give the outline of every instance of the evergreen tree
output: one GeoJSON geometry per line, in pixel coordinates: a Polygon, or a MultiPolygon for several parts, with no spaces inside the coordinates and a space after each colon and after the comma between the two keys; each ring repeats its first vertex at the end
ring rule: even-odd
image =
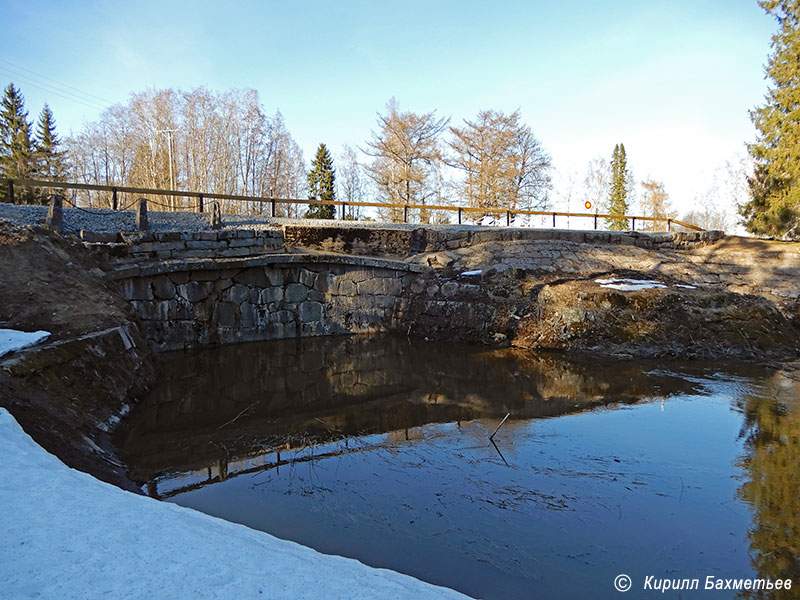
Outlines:
{"type": "MultiPolygon", "coordinates": [[[[30,132],[31,126],[27,119],[28,115],[24,108],[24,98],[18,89],[11,82],[5,90],[0,109],[0,192],[2,199],[6,201],[8,178],[30,178],[35,176],[36,168],[35,154],[30,132]]],[[[34,199],[32,190],[18,188],[15,192],[15,197],[24,202],[30,202],[34,199]]]]}
{"type": "MultiPolygon", "coordinates": [[[[615,215],[624,215],[627,213],[629,206],[628,200],[631,177],[627,167],[627,161],[625,149],[623,144],[617,144],[613,151],[611,164],[610,193],[608,203],[608,213],[615,215]]],[[[621,218],[611,218],[605,220],[609,230],[620,231],[628,230],[628,220],[621,218]]]]}
{"type": "MultiPolygon", "coordinates": [[[[321,142],[311,166],[311,170],[308,175],[309,200],[335,201],[335,172],[331,155],[324,143],[321,142]]],[[[331,219],[335,218],[335,205],[312,204],[306,213],[305,218],[331,219]]]]}
{"type": "Polygon", "coordinates": [[[766,104],[750,113],[758,132],[757,142],[748,146],[756,164],[753,176],[749,178],[750,201],[740,208],[744,226],[751,232],[757,234],[800,239],[800,125],[800,62],[797,58],[800,54],[800,2],[796,0],[759,0],[760,7],[778,20],[779,30],[772,38],[773,51],[769,58],[766,73],[773,83],[766,96],[766,104]]]}
{"type": "Polygon", "coordinates": [[[46,103],[38,120],[35,142],[36,146],[38,169],[38,176],[43,179],[51,181],[63,181],[66,175],[67,168],[65,154],[60,148],[61,141],[55,131],[55,122],[53,113],[46,103]]]}

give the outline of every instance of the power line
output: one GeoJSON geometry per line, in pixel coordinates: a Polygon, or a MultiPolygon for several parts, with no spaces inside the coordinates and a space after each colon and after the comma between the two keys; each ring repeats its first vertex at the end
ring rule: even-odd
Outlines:
{"type": "Polygon", "coordinates": [[[15,80],[23,82],[26,86],[30,86],[65,99],[85,106],[93,109],[102,110],[106,109],[108,106],[81,98],[75,95],[66,95],[70,92],[60,91],[43,84],[39,84],[6,70],[0,66],[0,72],[10,77],[15,80]]]}
{"type": "Polygon", "coordinates": [[[0,63],[4,63],[9,66],[15,69],[29,73],[39,79],[45,80],[64,88],[67,88],[76,92],[80,95],[85,97],[89,101],[98,100],[105,105],[114,104],[107,99],[97,96],[65,83],[53,79],[21,66],[15,64],[7,60],[0,58],[0,63]]]}

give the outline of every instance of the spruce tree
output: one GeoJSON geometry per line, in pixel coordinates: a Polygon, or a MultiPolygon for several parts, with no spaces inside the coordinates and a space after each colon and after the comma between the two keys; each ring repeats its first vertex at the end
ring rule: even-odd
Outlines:
{"type": "MultiPolygon", "coordinates": [[[[627,166],[627,161],[625,149],[623,144],[617,144],[614,149],[611,163],[610,192],[608,204],[608,213],[615,215],[624,215],[628,212],[629,205],[628,201],[630,176],[627,166]]],[[[608,228],[615,231],[623,231],[628,229],[628,220],[621,218],[610,218],[605,220],[608,228]]]]}
{"type": "MultiPolygon", "coordinates": [[[[24,108],[24,98],[18,89],[11,83],[6,87],[0,108],[0,193],[6,201],[8,179],[30,178],[36,175],[36,164],[34,148],[31,138],[31,126],[27,119],[28,115],[24,108]]],[[[33,190],[17,188],[14,199],[25,202],[33,201],[33,190]]]]}
{"type": "MultiPolygon", "coordinates": [[[[335,201],[335,172],[331,155],[324,143],[321,143],[312,162],[312,168],[308,175],[309,200],[335,201]]],[[[312,204],[304,216],[308,218],[331,219],[335,217],[335,205],[312,204]]]]}
{"type": "Polygon", "coordinates": [[[51,181],[64,181],[67,169],[65,155],[66,153],[60,150],[61,141],[56,133],[54,115],[46,103],[38,120],[35,140],[38,168],[38,176],[43,179],[51,181]]]}
{"type": "Polygon", "coordinates": [[[754,174],[749,178],[750,201],[740,208],[744,226],[754,234],[800,239],[800,142],[800,120],[796,117],[800,112],[800,47],[800,3],[796,0],[760,0],[759,5],[778,20],[779,30],[772,38],[772,53],[769,57],[766,72],[772,83],[763,106],[751,111],[750,116],[758,131],[756,143],[749,145],[749,151],[755,162],[754,174]]]}

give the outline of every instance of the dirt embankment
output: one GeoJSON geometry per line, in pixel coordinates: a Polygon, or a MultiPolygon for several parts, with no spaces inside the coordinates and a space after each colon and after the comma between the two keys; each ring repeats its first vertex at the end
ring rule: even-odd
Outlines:
{"type": "MultiPolygon", "coordinates": [[[[513,340],[515,347],[588,352],[621,358],[642,357],[717,358],[796,358],[800,352],[798,331],[771,302],[763,297],[717,289],[690,287],[661,280],[658,286],[629,290],[605,287],[592,278],[581,281],[571,281],[543,286],[517,328],[513,340]]],[[[625,278],[601,278],[600,281],[619,281],[625,278]]],[[[622,282],[619,287],[631,286],[622,282]]]]}
{"type": "Polygon", "coordinates": [[[94,258],[79,245],[43,228],[21,228],[0,224],[0,328],[24,330],[45,330],[52,333],[50,340],[64,339],[121,325],[133,319],[133,312],[130,306],[105,279],[94,258]]]}
{"type": "Polygon", "coordinates": [[[689,358],[793,359],[800,356],[800,244],[780,243],[738,238],[725,238],[717,243],[686,251],[645,249],[640,247],[582,244],[561,240],[488,243],[450,251],[416,255],[410,260],[435,267],[442,277],[456,277],[465,270],[505,308],[497,314],[510,315],[506,322],[492,324],[503,336],[496,337],[518,347],[609,355],[621,358],[671,356],[689,358]],[[615,279],[651,280],[656,285],[630,286],[628,290],[605,287],[596,280],[615,279]]]}
{"type": "Polygon", "coordinates": [[[124,469],[116,458],[110,435],[116,423],[127,410],[131,399],[144,392],[155,376],[151,353],[133,320],[131,308],[107,282],[91,255],[79,245],[43,229],[0,227],[0,328],[28,331],[45,330],[52,334],[44,344],[0,358],[0,405],[8,409],[24,429],[41,445],[69,465],[121,486],[131,488],[124,469]]]}

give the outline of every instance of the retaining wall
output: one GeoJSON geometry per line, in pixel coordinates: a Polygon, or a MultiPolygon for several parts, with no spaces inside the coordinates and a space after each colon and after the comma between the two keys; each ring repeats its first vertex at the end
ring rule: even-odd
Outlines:
{"type": "Polygon", "coordinates": [[[389,227],[324,226],[284,225],[284,245],[334,252],[361,255],[406,257],[417,253],[450,250],[491,242],[553,240],[590,244],[628,245],[657,250],[698,248],[717,241],[725,235],[720,231],[694,232],[620,232],[461,226],[389,227]]]}
{"type": "Polygon", "coordinates": [[[109,263],[113,265],[139,263],[158,260],[169,260],[199,258],[230,258],[254,256],[284,251],[283,232],[279,227],[273,229],[170,232],[147,232],[101,233],[81,231],[81,238],[88,247],[98,248],[107,254],[109,263]]]}
{"type": "Polygon", "coordinates": [[[205,345],[324,335],[407,330],[413,324],[415,333],[420,333],[419,328],[451,328],[465,339],[475,339],[488,332],[496,308],[480,287],[470,282],[438,281],[437,276],[421,266],[383,259],[291,254],[244,259],[191,261],[128,266],[116,272],[122,294],[132,305],[142,324],[143,335],[159,350],[169,350],[205,345]]]}

